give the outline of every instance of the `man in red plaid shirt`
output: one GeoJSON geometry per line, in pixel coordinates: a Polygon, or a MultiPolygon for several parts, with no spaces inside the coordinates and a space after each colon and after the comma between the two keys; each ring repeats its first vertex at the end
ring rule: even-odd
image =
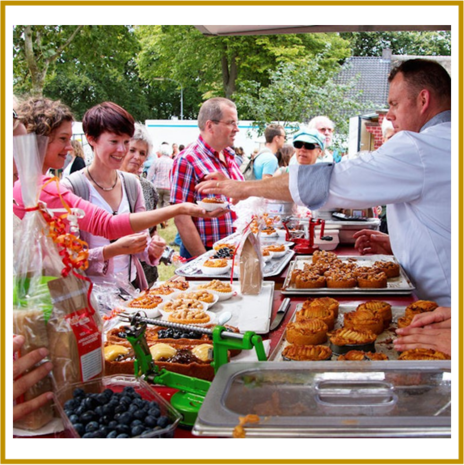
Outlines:
{"type": "MultiPolygon", "coordinates": [[[[198,116],[198,124],[200,131],[199,138],[178,155],[174,161],[171,174],[171,192],[170,203],[195,202],[207,196],[196,191],[195,186],[208,174],[214,172],[222,172],[226,178],[237,180],[244,180],[235,159],[235,154],[233,150],[235,136],[239,132],[237,110],[235,104],[230,100],[223,98],[212,98],[203,103],[198,116]]],[[[195,218],[183,215],[175,217],[175,223],[183,242],[180,252],[181,256],[187,258],[199,256],[211,248],[215,242],[233,233],[232,225],[236,218],[235,212],[228,212],[222,217],[209,219],[195,218]]]]}

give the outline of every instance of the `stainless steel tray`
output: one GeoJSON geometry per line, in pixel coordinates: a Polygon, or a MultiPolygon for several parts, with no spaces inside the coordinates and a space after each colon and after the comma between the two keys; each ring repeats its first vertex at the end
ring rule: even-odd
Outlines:
{"type": "MultiPolygon", "coordinates": [[[[290,283],[292,271],[299,268],[303,269],[303,263],[308,262],[312,263],[312,255],[301,255],[291,262],[283,285],[281,291],[283,295],[320,295],[318,294],[330,295],[408,295],[412,293],[415,288],[404,271],[400,266],[400,276],[397,278],[392,278],[388,279],[387,288],[361,288],[357,287],[346,289],[323,288],[313,289],[300,289],[293,286],[290,283]]],[[[344,256],[340,255],[337,257],[344,261],[351,260],[356,260],[360,266],[370,266],[376,261],[396,261],[395,257],[390,255],[349,256],[344,256]]]]}
{"type": "Polygon", "coordinates": [[[245,425],[246,437],[291,438],[302,437],[323,438],[365,438],[369,437],[422,438],[436,437],[447,438],[451,437],[451,361],[400,361],[396,360],[389,362],[346,362],[330,361],[309,363],[305,362],[254,362],[232,363],[221,366],[210,387],[200,410],[192,432],[199,436],[231,437],[240,417],[252,414],[259,415],[259,422],[245,425]]]}
{"type": "MultiPolygon", "coordinates": [[[[206,274],[201,270],[201,266],[204,261],[216,253],[216,251],[211,250],[193,260],[178,268],[175,272],[178,275],[186,277],[197,278],[231,279],[231,269],[225,273],[220,275],[206,274]]],[[[263,277],[265,278],[279,275],[291,260],[296,253],[290,248],[283,257],[278,258],[274,258],[265,264],[263,272],[263,277]]],[[[233,275],[233,279],[239,279],[239,264],[237,261],[234,266],[233,275]]]]}
{"type": "MultiPolygon", "coordinates": [[[[398,354],[393,347],[393,340],[396,336],[395,330],[397,327],[397,322],[398,318],[404,316],[405,311],[405,307],[396,306],[392,306],[392,324],[378,336],[375,345],[376,352],[383,353],[388,356],[390,360],[395,360],[398,358],[398,354]]],[[[338,317],[334,329],[337,329],[343,327],[344,314],[355,311],[358,305],[347,303],[340,304],[338,317]]],[[[269,361],[283,361],[282,354],[283,349],[288,345],[285,337],[286,333],[285,330],[279,342],[269,357],[269,361]]],[[[293,322],[296,318],[296,312],[302,309],[303,303],[299,303],[295,308],[295,312],[290,321],[293,322]]],[[[331,360],[337,360],[339,356],[333,355],[331,360]]],[[[322,345],[329,346],[328,342],[322,345]]],[[[294,362],[286,362],[290,364],[294,362]]]]}

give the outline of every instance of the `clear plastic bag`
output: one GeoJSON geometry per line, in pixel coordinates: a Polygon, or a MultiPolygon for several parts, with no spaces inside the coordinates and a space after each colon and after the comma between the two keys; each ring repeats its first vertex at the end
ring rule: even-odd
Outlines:
{"type": "Polygon", "coordinates": [[[250,229],[243,234],[238,250],[240,273],[239,281],[242,294],[254,295],[258,295],[261,291],[263,283],[263,262],[260,242],[259,237],[254,235],[250,229]]]}

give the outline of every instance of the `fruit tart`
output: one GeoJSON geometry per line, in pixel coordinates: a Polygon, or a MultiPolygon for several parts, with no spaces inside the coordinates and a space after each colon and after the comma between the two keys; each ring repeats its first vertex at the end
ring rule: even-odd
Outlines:
{"type": "Polygon", "coordinates": [[[418,349],[413,349],[402,352],[398,359],[399,360],[451,360],[451,356],[442,352],[433,350],[434,349],[428,349],[420,348],[418,349]]]}
{"type": "Polygon", "coordinates": [[[376,261],[373,265],[373,267],[378,269],[380,271],[384,271],[387,276],[387,278],[392,278],[399,277],[400,275],[400,265],[397,263],[393,261],[386,261],[388,262],[380,261],[376,261]]]}
{"type": "Polygon", "coordinates": [[[336,299],[328,297],[322,297],[320,298],[316,298],[310,301],[308,305],[311,307],[319,307],[321,306],[329,309],[333,311],[335,319],[338,317],[339,309],[339,303],[336,299]]]}
{"type": "Polygon", "coordinates": [[[298,345],[316,345],[325,343],[327,340],[328,325],[320,319],[303,319],[296,322],[292,322],[287,325],[286,332],[286,340],[290,343],[298,345]]]}
{"type": "Polygon", "coordinates": [[[381,361],[388,360],[388,356],[382,353],[367,352],[356,350],[351,350],[344,354],[343,354],[338,357],[338,361],[381,361]]]}
{"type": "Polygon", "coordinates": [[[152,294],[148,293],[143,293],[143,294],[129,302],[128,305],[129,308],[142,309],[153,309],[163,302],[163,298],[157,295],[152,294]]]}
{"type": "Polygon", "coordinates": [[[367,273],[358,274],[357,281],[358,287],[363,288],[383,288],[387,287],[387,275],[383,272],[373,272],[367,273]]]}
{"type": "Polygon", "coordinates": [[[341,328],[328,333],[331,348],[334,353],[338,355],[343,354],[351,350],[359,350],[375,352],[375,343],[377,335],[369,331],[361,331],[345,328],[341,328]]]}
{"type": "Polygon", "coordinates": [[[380,316],[368,309],[358,309],[355,311],[344,314],[344,327],[351,329],[362,331],[370,331],[378,335],[382,333],[384,329],[383,320],[380,316]]]}
{"type": "Polygon", "coordinates": [[[333,330],[335,323],[335,316],[333,310],[321,305],[317,306],[315,305],[311,306],[311,301],[306,301],[303,306],[300,310],[296,312],[296,320],[297,322],[308,318],[312,319],[316,318],[322,320],[327,326],[329,330],[333,330]]]}
{"type": "Polygon", "coordinates": [[[330,348],[326,346],[322,345],[293,345],[293,344],[285,347],[282,352],[282,356],[283,360],[290,361],[321,361],[328,360],[332,357],[332,352],[330,348]]]}
{"type": "Polygon", "coordinates": [[[171,322],[183,324],[187,325],[194,324],[204,324],[210,322],[211,318],[206,312],[199,310],[188,310],[185,309],[181,310],[176,310],[169,314],[167,319],[171,322]]]}
{"type": "Polygon", "coordinates": [[[387,329],[391,323],[392,319],[392,312],[391,305],[383,301],[374,300],[359,305],[356,310],[369,310],[380,316],[382,318],[383,322],[384,329],[387,329]]]}

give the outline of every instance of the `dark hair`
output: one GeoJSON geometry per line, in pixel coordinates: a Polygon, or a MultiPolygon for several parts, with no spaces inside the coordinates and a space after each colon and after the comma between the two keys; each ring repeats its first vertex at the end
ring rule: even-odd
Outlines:
{"type": "Polygon", "coordinates": [[[28,133],[34,133],[38,135],[48,136],[65,122],[72,122],[74,119],[70,108],[58,100],[55,101],[47,98],[39,97],[32,97],[18,104],[17,112],[21,120],[25,124],[28,133]]]}
{"type": "Polygon", "coordinates": [[[280,167],[284,167],[288,166],[291,158],[295,152],[295,149],[292,144],[285,144],[282,148],[277,151],[276,155],[278,160],[279,166],[280,167]]]}
{"type": "Polygon", "coordinates": [[[427,89],[436,95],[440,101],[447,101],[451,102],[451,78],[445,68],[435,61],[426,59],[413,59],[402,62],[399,66],[392,69],[388,78],[390,84],[397,74],[401,73],[406,81],[411,92],[419,93],[423,89],[427,89]]]}
{"type": "Polygon", "coordinates": [[[272,143],[274,138],[274,137],[282,135],[282,131],[286,132],[285,131],[283,126],[274,124],[270,124],[270,125],[266,127],[264,134],[266,142],[267,143],[272,143]]]}
{"type": "Polygon", "coordinates": [[[185,149],[185,147],[182,143],[180,146],[179,144],[179,152],[185,149]]]}
{"type": "Polygon", "coordinates": [[[104,132],[109,132],[121,135],[133,136],[135,131],[135,122],[133,117],[124,109],[118,105],[112,102],[104,102],[93,107],[86,112],[83,118],[83,130],[86,136],[91,136],[97,139],[104,132]]]}

